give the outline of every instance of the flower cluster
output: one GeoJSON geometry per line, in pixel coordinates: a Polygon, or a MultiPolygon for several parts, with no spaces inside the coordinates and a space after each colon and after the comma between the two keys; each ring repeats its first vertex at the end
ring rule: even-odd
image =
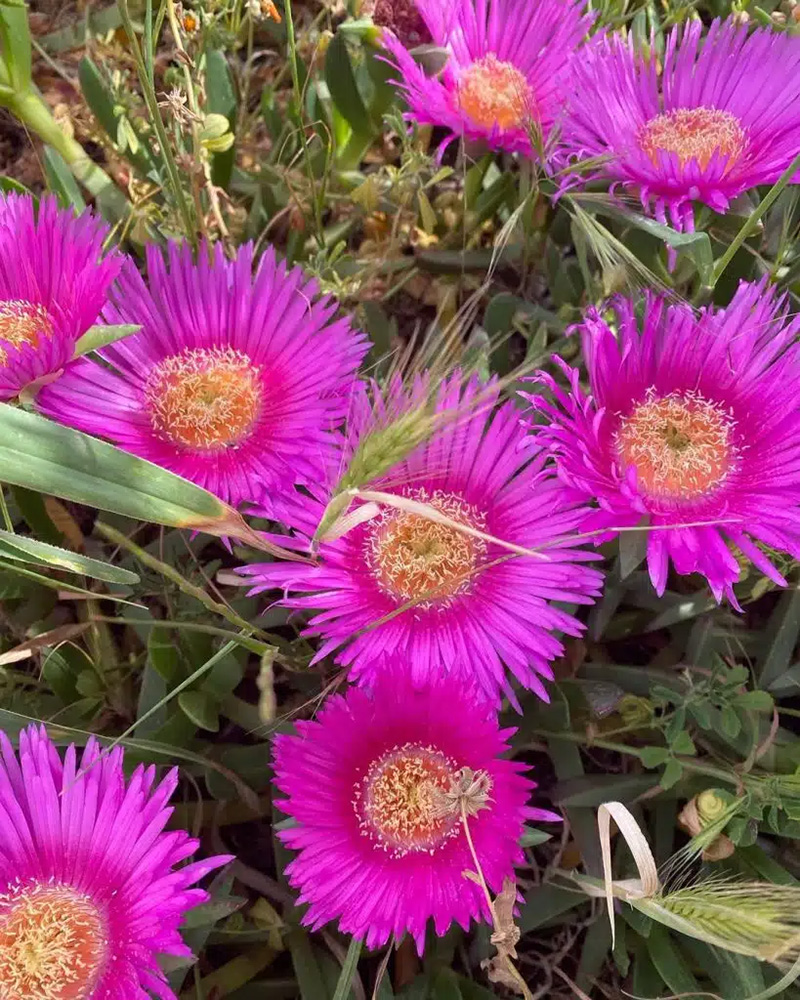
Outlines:
{"type": "MultiPolygon", "coordinates": [[[[583,366],[536,373],[525,413],[496,384],[460,370],[377,386],[359,376],[369,341],[301,269],[245,244],[230,260],[219,245],[148,247],[144,269],[104,246],[107,230],[89,211],[76,218],[48,199],[0,196],[0,399],[21,395],[54,421],[107,440],[273,522],[265,536],[304,558],[240,566],[243,583],[296,614],[303,634],[318,641],[311,663],[334,662],[352,685],[274,743],[278,806],[290,819],[278,836],[296,854],[286,871],[313,928],[334,921],[374,947],[409,933],[422,951],[426,932],[493,916],[487,892],[501,893],[519,861],[524,823],[559,818],[529,804],[534,788],[497,716],[504,704],[519,711],[526,690],[546,701],[565,637],[581,635],[580,608],[599,598],[603,581],[594,545],[625,531],[647,531],[647,564],[655,591],[663,595],[670,573],[703,575],[716,599],[734,603],[743,558],[783,586],[773,553],[800,558],[800,320],[766,280],[741,284],[729,305],[698,310],[657,293],[590,306],[579,325],[583,366]],[[135,330],[86,354],[80,339],[98,323],[135,330]]],[[[385,26],[380,40],[413,121],[447,128],[449,138],[567,168],[572,184],[600,181],[634,190],[660,221],[691,230],[696,202],[722,214],[738,195],[786,175],[797,153],[800,130],[800,38],[727,22],[673,28],[661,54],[616,34],[595,34],[583,0],[405,0],[397,6],[382,0],[368,8],[385,26]],[[428,76],[417,58],[427,41],[446,58],[439,76],[428,76]]],[[[155,769],[138,767],[126,781],[120,749],[102,754],[95,740],[60,756],[42,728],[22,732],[17,749],[0,733],[0,996],[16,1000],[127,1000],[172,996],[156,955],[187,955],[177,929],[185,912],[207,897],[196,881],[229,859],[222,857],[180,866],[199,846],[183,832],[164,833],[176,773],[155,784],[155,769]]]]}

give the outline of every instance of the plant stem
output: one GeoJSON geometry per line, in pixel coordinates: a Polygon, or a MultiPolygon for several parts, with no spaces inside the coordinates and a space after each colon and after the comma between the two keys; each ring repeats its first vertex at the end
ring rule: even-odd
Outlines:
{"type": "Polygon", "coordinates": [[[300,84],[297,46],[292,9],[292,0],[285,0],[285,16],[289,57],[294,94],[296,105],[305,166],[311,191],[312,204],[318,245],[323,248],[325,244],[320,203],[316,197],[316,189],[313,171],[303,121],[303,93],[300,84]]]}
{"type": "Polygon", "coordinates": [[[9,512],[4,493],[0,486],[0,508],[2,512],[3,521],[7,531],[13,534],[14,532],[14,527],[9,512]]]}
{"type": "MultiPolygon", "coordinates": [[[[202,145],[199,134],[198,119],[202,118],[196,95],[191,71],[187,61],[189,57],[184,46],[176,16],[174,0],[167,0],[167,14],[177,49],[185,58],[183,64],[184,78],[189,106],[192,116],[191,126],[193,149],[196,160],[201,166],[209,202],[221,236],[226,242],[229,238],[229,233],[222,214],[216,188],[212,181],[210,164],[202,145]]],[[[201,214],[200,221],[205,234],[205,224],[201,214]]]]}
{"type": "Polygon", "coordinates": [[[714,287],[744,242],[754,231],[759,221],[790,182],[795,173],[800,169],[800,154],[798,154],[789,166],[765,196],[759,205],[747,219],[742,226],[715,267],[710,287],[714,287]]]}
{"type": "Polygon", "coordinates": [[[237,643],[257,655],[262,656],[275,648],[271,644],[217,627],[194,622],[183,622],[166,619],[154,619],[150,621],[122,616],[107,616],[99,614],[94,614],[91,620],[105,622],[111,624],[127,624],[147,628],[162,628],[183,631],[192,631],[217,636],[237,643]]]}
{"type": "Polygon", "coordinates": [[[363,942],[360,938],[352,937],[348,949],[337,984],[333,1000],[345,1000],[350,994],[352,981],[356,972],[358,962],[363,946],[363,942]]]}
{"type": "Polygon", "coordinates": [[[175,584],[185,593],[193,597],[209,610],[219,615],[249,635],[265,635],[260,629],[246,621],[225,605],[214,600],[203,589],[192,584],[170,565],[159,560],[134,543],[122,533],[102,521],[98,521],[95,526],[96,530],[105,538],[129,552],[143,564],[154,570],[175,584]]]}
{"type": "Polygon", "coordinates": [[[42,139],[56,150],[70,167],[74,175],[92,196],[97,197],[103,196],[110,202],[113,197],[118,204],[121,202],[127,209],[127,200],[110,176],[98,165],[91,160],[81,145],[74,139],[65,133],[53,117],[49,108],[41,97],[33,91],[10,96],[6,102],[9,110],[42,139]]]}
{"type": "Polygon", "coordinates": [[[159,145],[163,162],[173,190],[173,196],[187,236],[193,246],[197,246],[197,227],[191,213],[182,187],[181,180],[158,105],[153,82],[148,72],[130,15],[127,0],[117,0],[122,22],[126,32],[136,64],[138,77],[159,145]]]}

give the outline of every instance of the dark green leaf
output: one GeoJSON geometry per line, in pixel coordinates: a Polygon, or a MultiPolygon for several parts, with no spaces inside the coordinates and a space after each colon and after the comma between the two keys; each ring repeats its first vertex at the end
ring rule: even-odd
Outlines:
{"type": "Polygon", "coordinates": [[[66,208],[73,207],[78,213],[86,210],[86,204],[72,171],[59,152],[45,144],[44,151],[44,163],[50,189],[56,194],[61,205],[66,208]]]}
{"type": "Polygon", "coordinates": [[[800,634],[800,590],[794,587],[781,596],[764,629],[764,634],[768,641],[758,675],[759,688],[769,689],[776,680],[787,670],[792,659],[792,655],[800,634]]]}
{"type": "MultiPolygon", "coordinates": [[[[206,78],[207,106],[206,110],[210,113],[223,115],[228,121],[232,132],[235,128],[237,112],[236,92],[227,59],[221,50],[213,49],[206,53],[206,78]]],[[[229,188],[235,157],[235,145],[231,145],[228,150],[213,153],[212,166],[212,179],[214,184],[226,190],[229,188]]]]}
{"type": "Polygon", "coordinates": [[[367,141],[372,135],[368,111],[356,81],[344,32],[337,32],[328,47],[325,65],[325,79],[333,101],[337,109],[353,129],[354,134],[367,141]]]}
{"type": "Polygon", "coordinates": [[[178,695],[178,703],[181,709],[190,720],[200,728],[208,731],[215,732],[219,731],[219,717],[215,701],[205,691],[189,690],[178,695]]]}
{"type": "Polygon", "coordinates": [[[210,493],[168,471],[104,442],[16,407],[3,404],[0,408],[0,476],[6,482],[141,520],[199,530],[237,533],[234,525],[223,525],[234,514],[234,522],[241,523],[237,514],[210,493]]]}
{"type": "Polygon", "coordinates": [[[124,585],[136,584],[140,580],[137,574],[35,539],[0,530],[0,554],[1,558],[42,565],[83,575],[106,582],[124,585]]]}

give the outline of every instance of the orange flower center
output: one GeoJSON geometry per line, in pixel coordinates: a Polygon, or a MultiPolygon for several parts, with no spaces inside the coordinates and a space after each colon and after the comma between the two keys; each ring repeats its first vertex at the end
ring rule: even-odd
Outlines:
{"type": "Polygon", "coordinates": [[[734,424],[732,416],[716,404],[695,393],[673,393],[657,399],[651,390],[646,401],[637,406],[630,415],[622,419],[617,436],[617,450],[625,466],[635,466],[640,487],[649,495],[672,499],[695,498],[712,492],[725,478],[735,465],[736,449],[732,439],[734,424]]]}
{"type": "Polygon", "coordinates": [[[657,116],[646,123],[640,135],[640,147],[657,166],[659,151],[677,154],[681,166],[685,166],[692,160],[696,160],[704,170],[716,153],[727,157],[726,170],[733,166],[743,153],[747,142],[746,134],[737,118],[729,112],[707,107],[677,109],[657,116]]]}
{"type": "Polygon", "coordinates": [[[496,126],[503,130],[522,127],[533,112],[533,99],[531,89],[524,74],[511,63],[498,60],[494,54],[489,54],[471,64],[464,72],[458,84],[457,96],[459,107],[476,125],[489,130],[496,126]]]}
{"type": "MultiPolygon", "coordinates": [[[[487,547],[485,542],[462,532],[455,527],[432,520],[421,514],[400,510],[388,510],[375,524],[368,542],[367,559],[381,588],[403,602],[410,601],[426,606],[468,591],[475,571],[487,547]]],[[[409,499],[424,503],[457,523],[483,530],[485,521],[477,510],[455,495],[437,492],[430,494],[423,489],[409,493],[409,499]]]]}
{"type": "Polygon", "coordinates": [[[92,996],[108,952],[103,919],[97,908],[88,898],[69,887],[52,884],[34,884],[0,899],[0,997],[4,1000],[87,1000],[92,996]]]}
{"type": "MultiPolygon", "coordinates": [[[[0,341],[6,341],[15,349],[26,343],[38,349],[42,339],[47,339],[53,335],[53,324],[49,313],[42,305],[20,300],[13,299],[0,302],[0,341]]],[[[0,345],[0,364],[5,364],[7,360],[7,351],[0,345]]]]}
{"type": "Polygon", "coordinates": [[[459,767],[434,747],[408,744],[391,750],[372,763],[366,776],[356,789],[354,804],[362,832],[378,843],[385,850],[397,856],[413,852],[431,852],[456,833],[459,823],[458,809],[449,808],[445,795],[458,785],[459,767]]]}
{"type": "Polygon", "coordinates": [[[262,392],[258,369],[246,354],[228,348],[191,349],[165,359],[153,368],[148,378],[145,393],[152,425],[157,432],[173,443],[202,451],[214,451],[240,444],[250,433],[261,412],[262,392]]]}

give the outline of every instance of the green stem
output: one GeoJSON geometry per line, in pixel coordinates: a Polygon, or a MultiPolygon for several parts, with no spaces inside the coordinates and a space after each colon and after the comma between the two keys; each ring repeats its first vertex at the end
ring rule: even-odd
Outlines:
{"type": "MultiPolygon", "coordinates": [[[[126,624],[147,628],[163,628],[181,631],[192,631],[224,638],[237,643],[257,655],[262,656],[274,649],[273,645],[244,635],[240,635],[218,627],[191,622],[182,622],[165,619],[154,619],[150,621],[136,618],[120,616],[107,616],[98,614],[93,616],[92,620],[104,622],[111,624],[126,624]]],[[[278,637],[274,637],[276,642],[282,641],[278,637]]]]}
{"type": "Polygon", "coordinates": [[[14,526],[10,516],[4,493],[0,486],[0,507],[2,510],[3,521],[8,532],[14,534],[14,526]]]}
{"type": "Polygon", "coordinates": [[[71,169],[76,178],[93,197],[113,198],[127,207],[127,200],[109,175],[98,165],[91,160],[81,145],[74,139],[65,133],[53,117],[50,110],[42,98],[32,90],[25,93],[15,93],[13,97],[6,99],[9,110],[42,139],[59,153],[71,169]]]}
{"type": "Polygon", "coordinates": [[[194,247],[197,243],[197,229],[184,193],[179,172],[173,154],[158,104],[153,81],[147,70],[141,48],[129,12],[127,0],[118,0],[118,8],[134,57],[143,94],[160,149],[163,162],[169,178],[178,211],[188,238],[194,247]]]}
{"type": "Polygon", "coordinates": [[[769,191],[759,205],[746,220],[715,267],[712,279],[712,287],[714,287],[738,250],[749,236],[755,231],[757,224],[789,183],[794,175],[800,168],[800,154],[798,154],[789,166],[769,191]]]}
{"type": "Polygon", "coordinates": [[[357,967],[358,962],[362,949],[363,943],[361,939],[353,937],[350,942],[341,973],[339,977],[334,995],[333,1000],[345,1000],[350,996],[351,986],[357,967]]]}
{"type": "Polygon", "coordinates": [[[321,207],[317,198],[315,181],[303,123],[303,93],[300,85],[297,46],[292,9],[292,0],[285,0],[285,17],[290,66],[300,131],[300,135],[303,151],[305,168],[310,186],[316,233],[317,244],[323,249],[325,244],[322,220],[321,207]]]}
{"type": "Polygon", "coordinates": [[[194,598],[210,611],[219,615],[249,635],[265,635],[261,630],[246,621],[225,605],[214,600],[203,589],[192,584],[170,565],[159,560],[134,543],[123,534],[104,522],[98,521],[95,525],[96,531],[105,538],[129,552],[143,564],[177,585],[185,593],[194,598]]]}
{"type": "MultiPolygon", "coordinates": [[[[537,728],[527,732],[545,739],[559,739],[604,749],[626,755],[633,756],[641,760],[641,753],[639,749],[629,745],[601,739],[588,738],[580,734],[567,731],[556,732],[537,728]]],[[[685,769],[737,786],[744,780],[743,776],[733,771],[728,771],[709,764],[705,764],[691,757],[680,756],[676,758],[685,769]]]]}

